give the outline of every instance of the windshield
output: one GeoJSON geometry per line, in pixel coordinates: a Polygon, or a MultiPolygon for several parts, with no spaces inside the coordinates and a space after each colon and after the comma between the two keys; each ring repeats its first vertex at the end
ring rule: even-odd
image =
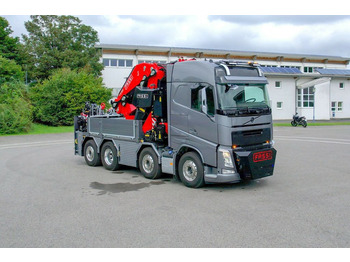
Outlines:
{"type": "Polygon", "coordinates": [[[222,110],[243,109],[252,108],[269,108],[270,106],[269,98],[265,84],[248,84],[250,85],[244,84],[217,84],[218,95],[219,109],[222,110]]]}

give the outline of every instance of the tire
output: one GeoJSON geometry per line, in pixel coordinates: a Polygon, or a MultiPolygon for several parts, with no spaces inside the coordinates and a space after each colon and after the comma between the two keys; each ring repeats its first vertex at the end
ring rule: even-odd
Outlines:
{"type": "Polygon", "coordinates": [[[304,128],[308,127],[307,126],[307,123],[304,119],[301,123],[304,128]]]}
{"type": "Polygon", "coordinates": [[[180,179],[185,186],[193,188],[199,188],[205,185],[204,176],[204,168],[201,160],[197,153],[193,152],[188,152],[183,155],[180,159],[179,163],[178,168],[180,179]]]}
{"type": "Polygon", "coordinates": [[[158,158],[156,154],[152,148],[148,147],[146,147],[141,151],[138,162],[139,162],[139,168],[144,177],[148,179],[156,179],[160,177],[161,177],[162,173],[161,172],[161,167],[159,163],[158,165],[158,158]]]}
{"type": "Polygon", "coordinates": [[[297,125],[297,123],[293,120],[292,122],[291,120],[291,125],[294,127],[298,126],[297,125]]]}
{"type": "Polygon", "coordinates": [[[105,169],[113,171],[119,169],[119,163],[118,158],[117,151],[113,143],[111,142],[107,142],[103,144],[101,151],[101,162],[105,169]]]}
{"type": "Polygon", "coordinates": [[[95,140],[89,140],[85,143],[84,148],[84,154],[85,162],[90,166],[100,166],[101,164],[101,162],[99,154],[97,152],[97,147],[94,141],[95,140]]]}

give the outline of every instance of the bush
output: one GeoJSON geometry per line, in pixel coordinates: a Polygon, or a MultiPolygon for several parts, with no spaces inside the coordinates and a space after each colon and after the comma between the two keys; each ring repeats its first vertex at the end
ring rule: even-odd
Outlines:
{"type": "Polygon", "coordinates": [[[102,78],[93,75],[86,70],[77,71],[73,71],[69,69],[59,69],[47,80],[30,89],[30,95],[31,101],[34,107],[34,120],[40,123],[54,126],[65,125],[73,125],[74,121],[74,116],[80,114],[84,106],[86,101],[88,101],[99,104],[103,102],[107,103],[111,96],[111,90],[105,87],[102,82],[102,78]]]}
{"type": "Polygon", "coordinates": [[[32,114],[31,105],[28,99],[28,94],[26,90],[26,86],[21,82],[16,81],[12,82],[6,82],[0,86],[0,134],[13,134],[23,132],[27,132],[30,130],[32,121],[32,114]]]}
{"type": "Polygon", "coordinates": [[[11,81],[19,80],[23,80],[24,76],[24,74],[20,66],[15,63],[15,61],[11,60],[5,58],[0,55],[0,86],[6,82],[11,81]]]}

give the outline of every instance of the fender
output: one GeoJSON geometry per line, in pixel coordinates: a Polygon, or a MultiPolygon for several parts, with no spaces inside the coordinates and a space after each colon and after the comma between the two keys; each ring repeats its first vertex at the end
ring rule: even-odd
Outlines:
{"type": "MultiPolygon", "coordinates": [[[[157,149],[154,144],[154,143],[143,142],[145,143],[141,144],[140,145],[136,152],[137,156],[139,156],[140,151],[144,150],[143,149],[143,148],[148,147],[152,147],[152,148],[157,156],[158,158],[158,164],[161,164],[161,157],[157,149]]],[[[136,158],[138,159],[138,157],[136,158]]]]}
{"type": "Polygon", "coordinates": [[[178,153],[182,151],[185,148],[189,148],[193,151],[197,153],[198,153],[198,154],[200,157],[203,164],[204,166],[205,162],[204,164],[204,158],[201,152],[196,148],[190,145],[184,144],[183,145],[182,144],[180,148],[175,154],[175,159],[177,159],[178,155],[178,153]]]}

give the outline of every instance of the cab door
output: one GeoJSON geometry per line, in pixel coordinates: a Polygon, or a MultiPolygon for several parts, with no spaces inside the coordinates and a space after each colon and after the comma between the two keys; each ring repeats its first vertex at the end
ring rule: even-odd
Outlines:
{"type": "Polygon", "coordinates": [[[203,155],[203,158],[206,160],[206,164],[216,166],[216,150],[218,142],[218,137],[217,124],[215,121],[215,112],[214,89],[211,85],[204,83],[200,83],[196,84],[193,84],[191,88],[191,107],[188,112],[188,121],[189,143],[200,150],[203,155]]]}

